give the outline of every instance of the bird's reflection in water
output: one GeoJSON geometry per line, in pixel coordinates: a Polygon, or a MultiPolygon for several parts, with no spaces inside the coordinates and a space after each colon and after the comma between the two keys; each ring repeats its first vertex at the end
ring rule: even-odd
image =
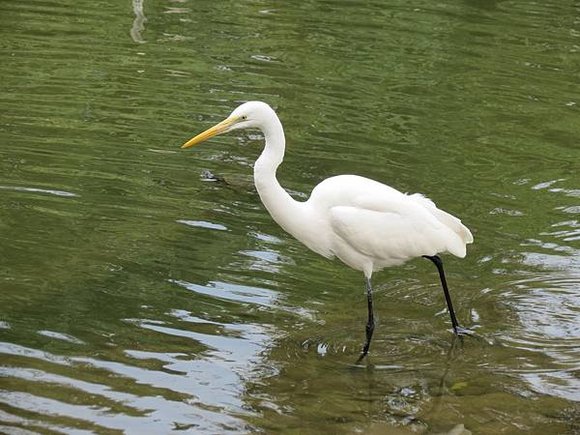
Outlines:
{"type": "Polygon", "coordinates": [[[144,14],[144,0],[133,0],[133,10],[135,15],[130,32],[131,37],[134,42],[141,44],[147,42],[142,38],[142,33],[145,29],[145,23],[147,22],[147,18],[144,14]]]}

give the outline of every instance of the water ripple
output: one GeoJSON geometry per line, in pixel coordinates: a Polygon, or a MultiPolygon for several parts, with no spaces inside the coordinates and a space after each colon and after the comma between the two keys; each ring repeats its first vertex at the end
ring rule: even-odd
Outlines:
{"type": "Polygon", "coordinates": [[[8,186],[0,185],[0,189],[7,190],[18,191],[22,192],[39,193],[53,195],[61,197],[77,197],[78,195],[74,193],[66,191],[59,190],[45,189],[28,187],[18,186],[8,186]]]}
{"type": "Polygon", "coordinates": [[[177,220],[176,222],[184,224],[188,226],[203,228],[216,230],[227,231],[229,231],[227,227],[223,225],[205,221],[195,220],[177,220]]]}
{"type": "MultiPolygon", "coordinates": [[[[518,291],[510,297],[508,304],[513,305],[522,328],[502,336],[505,343],[514,348],[538,354],[538,357],[530,356],[525,358],[526,363],[521,369],[515,368],[510,370],[519,374],[528,382],[535,391],[554,395],[572,400],[580,400],[580,381],[576,375],[580,370],[580,274],[570,273],[566,267],[563,273],[551,272],[545,276],[528,278],[515,281],[513,285],[518,291]],[[549,358],[550,364],[545,359],[549,358]]],[[[541,264],[554,266],[554,261],[548,261],[544,258],[541,264]]]]}
{"type": "Polygon", "coordinates": [[[224,282],[211,282],[205,286],[187,282],[182,280],[176,280],[170,279],[169,282],[176,284],[196,293],[213,297],[239,302],[257,304],[265,306],[272,307],[279,298],[279,294],[274,291],[256,287],[242,286],[224,282]]]}
{"type": "Polygon", "coordinates": [[[219,409],[225,406],[242,412],[239,396],[239,376],[207,360],[184,361],[182,355],[158,354],[139,351],[125,351],[135,359],[158,359],[166,363],[168,372],[141,368],[121,363],[84,357],[65,357],[8,343],[0,343],[0,354],[22,357],[26,360],[35,359],[69,367],[81,365],[90,372],[99,369],[124,379],[124,384],[147,385],[151,388],[149,394],[123,392],[105,384],[84,381],[43,370],[21,367],[3,367],[0,371],[0,376],[47,385],[52,384],[61,389],[75,390],[77,394],[84,393],[92,397],[99,396],[105,399],[108,405],[102,406],[75,404],[28,393],[4,390],[0,392],[0,402],[25,409],[31,412],[45,415],[66,416],[68,420],[90,422],[101,428],[123,430],[127,433],[166,433],[180,424],[207,431],[238,430],[246,425],[239,420],[220,413],[219,409]],[[168,394],[164,390],[180,393],[173,400],[166,398],[168,394]],[[211,384],[204,382],[209,372],[214,373],[211,384]]]}

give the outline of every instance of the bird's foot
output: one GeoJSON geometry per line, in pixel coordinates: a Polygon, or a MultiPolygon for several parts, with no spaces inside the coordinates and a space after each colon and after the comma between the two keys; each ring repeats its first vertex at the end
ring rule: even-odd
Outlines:
{"type": "Polygon", "coordinates": [[[356,362],[356,364],[359,364],[368,354],[368,353],[370,346],[370,341],[367,341],[364,346],[362,351],[359,357],[356,362]]]}
{"type": "Polygon", "coordinates": [[[453,328],[453,330],[456,336],[460,337],[469,336],[475,336],[476,334],[473,330],[466,328],[463,327],[458,325],[458,326],[453,328]]]}
{"type": "Polygon", "coordinates": [[[472,329],[466,328],[459,326],[456,327],[458,328],[454,328],[454,336],[462,341],[463,341],[463,337],[469,336],[470,337],[490,345],[499,344],[495,340],[487,337],[476,332],[472,329]]]}

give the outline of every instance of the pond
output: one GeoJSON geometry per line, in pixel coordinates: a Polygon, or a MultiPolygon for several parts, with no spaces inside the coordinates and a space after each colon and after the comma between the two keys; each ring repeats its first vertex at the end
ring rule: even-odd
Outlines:
{"type": "Polygon", "coordinates": [[[97,1],[7,0],[0,5],[0,429],[1,433],[142,434],[185,433],[533,433],[580,433],[580,1],[521,2],[492,0],[352,2],[335,0],[302,2],[158,0],[97,1]],[[252,167],[264,144],[260,132],[245,130],[221,136],[190,150],[178,149],[184,141],[226,117],[240,102],[264,100],[279,113],[289,144],[277,177],[294,199],[306,200],[313,186],[329,176],[345,173],[364,175],[406,192],[421,192],[464,221],[476,238],[465,259],[443,255],[457,317],[478,336],[454,339],[435,267],[421,258],[373,275],[377,326],[368,360],[355,364],[365,337],[366,299],[362,274],[311,252],[277,226],[265,210],[253,186],[252,167]]]}

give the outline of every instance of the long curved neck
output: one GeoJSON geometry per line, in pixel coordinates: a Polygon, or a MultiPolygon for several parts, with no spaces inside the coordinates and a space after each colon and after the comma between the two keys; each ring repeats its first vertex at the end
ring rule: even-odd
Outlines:
{"type": "Polygon", "coordinates": [[[285,230],[293,235],[300,227],[302,223],[300,219],[301,213],[301,203],[293,199],[282,187],[279,183],[276,177],[276,170],[283,160],[285,148],[285,139],[282,124],[276,115],[273,112],[271,118],[260,127],[265,137],[265,146],[263,151],[255,163],[254,168],[254,182],[259,195],[265,207],[276,222],[285,230]]]}

